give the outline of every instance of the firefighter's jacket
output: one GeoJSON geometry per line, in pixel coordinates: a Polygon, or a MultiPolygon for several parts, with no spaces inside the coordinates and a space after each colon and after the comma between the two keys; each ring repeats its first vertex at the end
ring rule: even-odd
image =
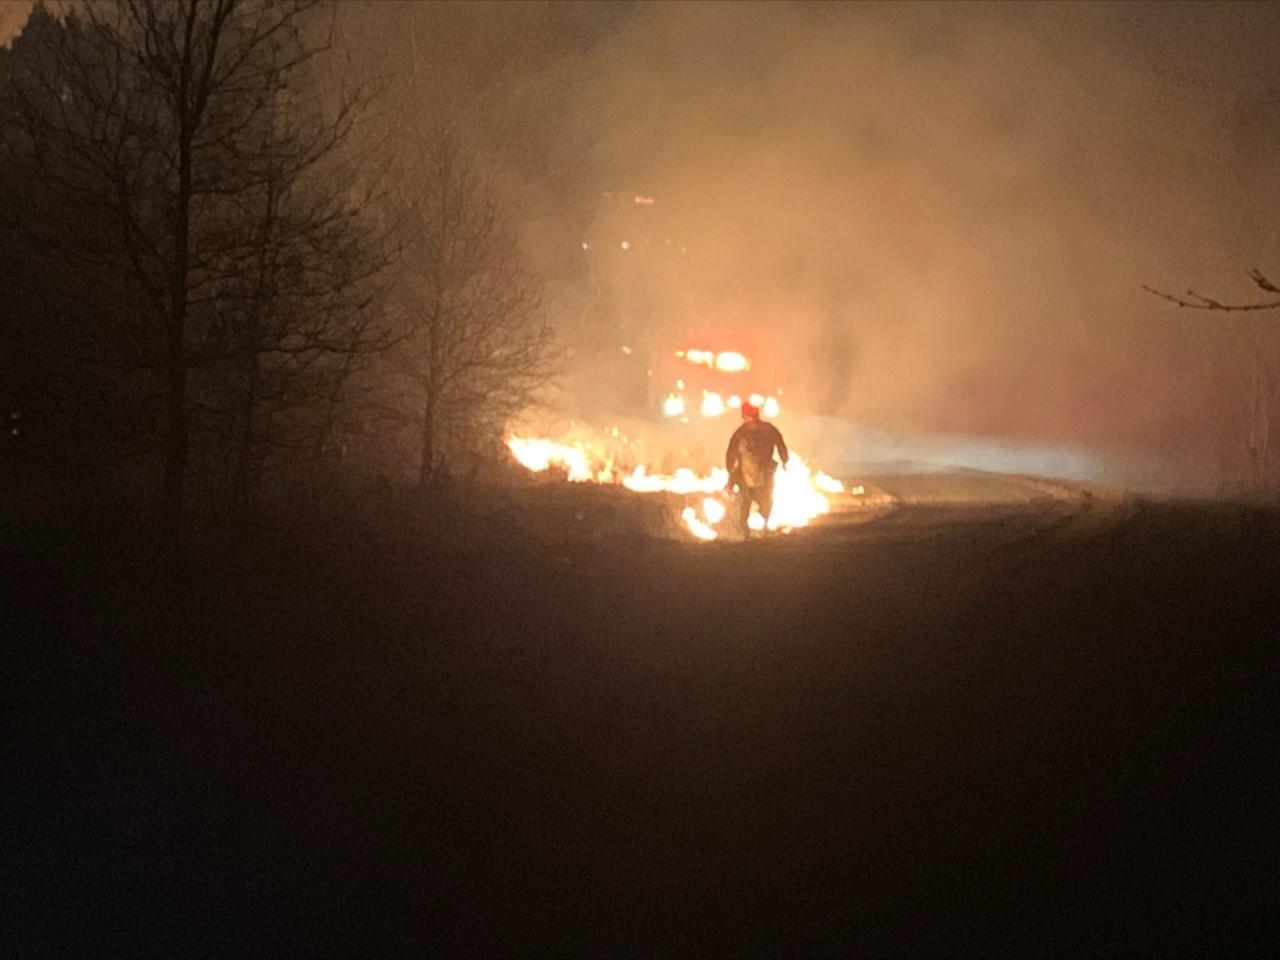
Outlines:
{"type": "Polygon", "coordinates": [[[726,466],[732,481],[749,488],[760,488],[771,483],[777,464],[774,458],[775,449],[783,465],[787,463],[789,454],[781,433],[770,423],[757,420],[746,420],[732,435],[726,453],[726,466]]]}

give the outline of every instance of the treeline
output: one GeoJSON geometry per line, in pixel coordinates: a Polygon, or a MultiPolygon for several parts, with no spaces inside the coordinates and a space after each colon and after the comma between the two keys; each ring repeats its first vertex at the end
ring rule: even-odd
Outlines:
{"type": "Polygon", "coordinates": [[[6,424],[0,450],[6,471],[23,481],[93,488],[105,500],[128,488],[156,503],[161,530],[172,537],[193,514],[251,512],[266,493],[358,471],[430,488],[451,472],[476,469],[499,453],[503,422],[539,397],[551,379],[555,340],[539,295],[478,165],[444,124],[417,117],[409,135],[387,136],[373,125],[379,93],[345,83],[331,61],[332,37],[318,0],[124,0],[80,7],[61,20],[39,5],[22,32],[0,56],[0,407],[6,424]]]}

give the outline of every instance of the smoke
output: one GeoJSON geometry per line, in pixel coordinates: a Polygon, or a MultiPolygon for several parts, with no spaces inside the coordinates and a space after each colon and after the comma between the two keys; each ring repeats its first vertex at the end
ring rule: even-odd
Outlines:
{"type": "MultiPolygon", "coordinates": [[[[0,48],[8,47],[21,32],[37,0],[0,0],[0,48]]],[[[41,0],[44,7],[57,17],[63,17],[76,8],[79,0],[41,0]]]]}
{"type": "Polygon", "coordinates": [[[24,3],[13,2],[0,5],[0,46],[5,46],[9,44],[14,36],[19,33],[29,13],[29,5],[24,3]]]}
{"type": "MultiPolygon", "coordinates": [[[[1280,182],[1280,66],[1273,53],[1280,7],[1264,4],[709,4],[359,4],[336,6],[344,68],[386,84],[385,119],[394,126],[418,115],[444,119],[485,157],[577,357],[613,395],[593,398],[609,409],[634,399],[619,348],[643,358],[675,348],[690,329],[722,328],[749,333],[785,382],[789,409],[866,434],[943,449],[1051,451],[1192,483],[1215,480],[1246,452],[1250,352],[1280,355],[1280,316],[1256,318],[1250,341],[1233,318],[1177,310],[1142,291],[1141,284],[1249,299],[1244,269],[1280,261],[1273,197],[1280,182]]],[[[16,5],[0,5],[10,32],[16,5]]]]}
{"type": "Polygon", "coordinates": [[[20,0],[8,0],[0,5],[0,48],[7,47],[20,32],[30,12],[31,4],[20,0]]]}
{"type": "MultiPolygon", "coordinates": [[[[641,7],[611,29],[587,55],[577,50],[531,82],[546,93],[547,135],[590,156],[596,181],[577,188],[654,196],[652,209],[626,211],[601,200],[582,234],[609,244],[629,229],[653,233],[631,243],[673,239],[687,254],[613,251],[596,265],[645,297],[626,301],[661,341],[734,307],[738,322],[766,330],[807,408],[882,431],[965,436],[978,443],[1067,448],[1119,461],[1163,461],[1170,473],[1196,479],[1216,465],[1226,436],[1239,437],[1245,404],[1231,325],[1220,317],[1183,315],[1141,291],[1140,284],[1249,294],[1242,270],[1280,255],[1265,199],[1272,190],[1280,126],[1250,121],[1250,109],[1274,107],[1280,74],[1270,48],[1280,12],[1266,5],[948,5],[669,4],[641,7]]],[[[544,228],[536,239],[577,257],[579,237],[544,228]]]]}

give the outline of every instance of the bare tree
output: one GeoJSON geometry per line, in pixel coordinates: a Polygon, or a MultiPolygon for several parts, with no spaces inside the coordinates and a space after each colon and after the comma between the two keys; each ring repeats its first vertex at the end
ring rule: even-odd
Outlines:
{"type": "Polygon", "coordinates": [[[133,320],[116,333],[164,383],[164,531],[171,538],[182,516],[194,410],[216,425],[231,408],[241,413],[241,446],[257,433],[251,419],[261,406],[265,356],[276,358],[271,373],[321,366],[369,341],[368,299],[359,286],[377,271],[378,258],[363,255],[366,236],[353,226],[356,200],[316,172],[353,127],[353,102],[340,103],[330,120],[302,110],[297,100],[308,64],[325,45],[307,40],[303,20],[318,0],[123,0],[86,5],[14,88],[7,113],[21,131],[17,146],[34,159],[40,195],[24,223],[68,264],[100,270],[136,296],[133,320]],[[239,369],[245,396],[228,406],[224,392],[229,369],[239,369]],[[87,219],[101,229],[75,230],[76,218],[87,219]],[[192,376],[199,371],[206,378],[193,395],[192,376]]]}
{"type": "Polygon", "coordinates": [[[1280,332],[1271,318],[1259,319],[1256,314],[1280,309],[1280,288],[1258,268],[1248,270],[1248,276],[1264,294],[1273,295],[1251,302],[1229,302],[1190,290],[1179,296],[1144,285],[1146,291],[1181,308],[1232,314],[1234,339],[1242,364],[1247,372],[1247,437],[1245,450],[1250,476],[1250,485],[1259,489],[1270,489],[1280,485],[1280,338],[1280,332]]]}
{"type": "Polygon", "coordinates": [[[467,157],[445,131],[438,131],[421,149],[405,184],[409,218],[396,300],[407,336],[387,357],[380,372],[384,385],[378,402],[383,413],[410,429],[416,451],[418,485],[424,488],[440,477],[442,464],[497,441],[508,418],[539,400],[555,375],[556,354],[554,332],[544,313],[537,285],[523,269],[515,239],[502,222],[496,202],[467,157]]]}
{"type": "Polygon", "coordinates": [[[235,200],[245,215],[224,217],[232,231],[217,245],[224,253],[215,275],[211,270],[208,299],[219,316],[222,333],[196,360],[208,371],[208,398],[197,398],[194,411],[221,444],[213,444],[214,455],[228,466],[227,491],[233,506],[246,507],[269,460],[314,462],[328,449],[344,384],[362,358],[386,348],[393,340],[382,322],[380,275],[392,260],[386,225],[368,213],[379,201],[373,190],[379,179],[366,177],[363,186],[346,165],[333,162],[354,128],[361,100],[342,98],[331,117],[292,91],[284,90],[255,150],[243,157],[245,168],[255,170],[255,183],[235,200]]]}
{"type": "Polygon", "coordinates": [[[154,431],[156,411],[146,368],[152,364],[154,350],[135,322],[140,290],[128,280],[119,255],[119,233],[108,214],[108,185],[79,176],[80,160],[45,126],[56,116],[72,122],[80,105],[72,100],[69,85],[57,81],[57,63],[63,46],[82,43],[78,20],[65,27],[38,4],[11,49],[0,49],[0,247],[0,311],[5,353],[1,363],[5,393],[20,399],[12,411],[28,422],[19,430],[25,452],[60,460],[80,461],[91,446],[102,456],[118,456],[140,447],[154,431]]]}

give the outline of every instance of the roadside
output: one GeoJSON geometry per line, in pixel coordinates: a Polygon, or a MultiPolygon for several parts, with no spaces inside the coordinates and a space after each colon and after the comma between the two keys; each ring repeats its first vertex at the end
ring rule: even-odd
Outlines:
{"type": "Polygon", "coordinates": [[[559,501],[562,490],[533,491],[497,510],[482,531],[461,511],[454,531],[365,518],[207,542],[180,576],[156,580],[155,567],[117,544],[40,541],[30,579],[4,581],[17,655],[7,691],[5,888],[20,891],[1,923],[18,953],[117,949],[143,953],[678,953],[1194,952],[1251,946],[1269,929],[1270,904],[1257,880],[1277,863],[1268,835],[1274,731],[1280,530],[1274,513],[1232,506],[1126,503],[1115,522],[1054,527],[1054,518],[1088,516],[1093,508],[1034,496],[1007,505],[902,503],[903,481],[883,480],[884,506],[760,544],[696,544],[641,535],[622,506],[624,537],[603,534],[606,503],[559,501]]]}

